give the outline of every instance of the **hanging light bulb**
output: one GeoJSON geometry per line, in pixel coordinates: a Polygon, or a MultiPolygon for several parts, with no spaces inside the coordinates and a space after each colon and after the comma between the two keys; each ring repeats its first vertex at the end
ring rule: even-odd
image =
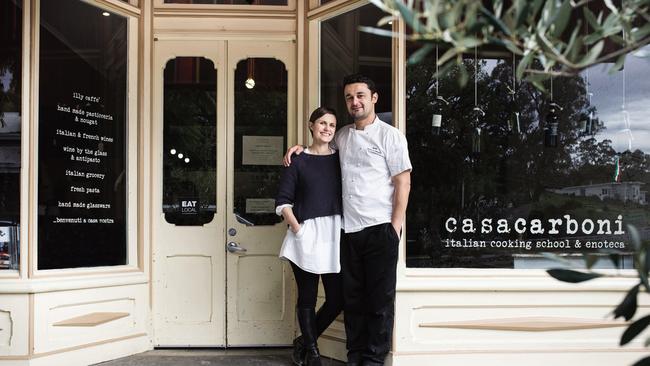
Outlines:
{"type": "Polygon", "coordinates": [[[254,59],[250,58],[247,61],[247,78],[245,81],[245,87],[248,89],[252,89],[255,87],[254,70],[254,59]]]}
{"type": "Polygon", "coordinates": [[[436,96],[436,102],[434,110],[434,114],[432,116],[431,133],[434,137],[440,134],[442,123],[442,104],[448,105],[450,103],[441,96],[436,96]]]}
{"type": "Polygon", "coordinates": [[[432,135],[436,136],[440,134],[440,130],[442,119],[442,115],[440,114],[433,114],[432,118],[431,133],[432,135]]]}
{"type": "Polygon", "coordinates": [[[559,111],[561,111],[561,107],[557,104],[552,101],[549,105],[549,110],[546,116],[544,127],[544,145],[547,147],[557,147],[559,140],[559,111]]]}
{"type": "Polygon", "coordinates": [[[588,124],[589,126],[589,121],[587,120],[582,120],[580,121],[579,130],[579,135],[582,136],[588,134],[588,128],[589,130],[588,124]]]}
{"type": "Polygon", "coordinates": [[[481,150],[481,128],[477,126],[475,126],[473,131],[472,138],[472,150],[473,154],[480,154],[481,150]]]}
{"type": "Polygon", "coordinates": [[[449,102],[439,95],[439,86],[440,82],[438,72],[439,74],[438,63],[438,45],[436,42],[435,67],[436,65],[435,81],[436,101],[434,109],[434,114],[432,115],[431,134],[433,136],[439,135],[442,123],[442,103],[449,106],[449,102]]]}
{"type": "Polygon", "coordinates": [[[481,150],[481,129],[480,118],[484,117],[485,113],[478,105],[478,70],[479,66],[477,54],[477,48],[475,45],[474,52],[474,102],[475,106],[473,110],[475,114],[475,122],[474,127],[472,133],[472,153],[477,156],[481,150]]]}
{"type": "Polygon", "coordinates": [[[485,117],[485,112],[478,107],[476,107],[472,110],[475,112],[475,123],[473,128],[471,141],[472,145],[472,154],[476,155],[480,154],[481,150],[481,133],[482,131],[480,127],[480,117],[485,117]]]}
{"type": "Polygon", "coordinates": [[[508,133],[513,133],[517,135],[521,134],[520,122],[519,118],[521,113],[517,110],[516,95],[517,90],[515,66],[516,64],[516,56],[513,52],[512,69],[512,87],[506,86],[511,97],[510,102],[510,109],[512,112],[509,116],[507,124],[508,133]]]}

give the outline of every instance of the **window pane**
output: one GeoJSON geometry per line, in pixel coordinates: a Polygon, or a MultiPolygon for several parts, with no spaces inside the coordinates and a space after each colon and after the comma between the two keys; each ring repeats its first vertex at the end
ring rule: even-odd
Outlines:
{"type": "Polygon", "coordinates": [[[281,61],[268,58],[251,58],[238,62],[235,74],[235,109],[234,113],[235,119],[234,212],[239,222],[248,225],[273,225],[282,221],[275,213],[275,198],[282,166],[282,157],[286,149],[287,139],[287,70],[281,61]]]}
{"type": "Polygon", "coordinates": [[[164,106],[163,211],[168,222],[178,225],[202,225],[211,221],[216,211],[216,90],[217,74],[213,62],[204,58],[192,57],[179,57],[167,63],[164,73],[164,106]]]}
{"type": "Polygon", "coordinates": [[[321,62],[321,105],[328,106],[336,109],[339,127],[352,122],[347,112],[342,87],[342,81],[345,76],[354,73],[362,73],[374,80],[378,90],[379,98],[375,108],[381,119],[392,124],[391,38],[382,37],[359,31],[358,26],[374,26],[386,15],[375,6],[369,4],[325,21],[321,23],[321,48],[320,52],[321,62]]]}
{"type": "Polygon", "coordinates": [[[284,5],[288,5],[287,0],[165,0],[164,3],[169,4],[212,4],[235,5],[284,5]]]}
{"type": "Polygon", "coordinates": [[[0,56],[0,269],[17,269],[19,258],[19,238],[18,233],[20,222],[20,195],[21,147],[21,123],[22,119],[21,106],[22,24],[22,0],[4,1],[0,3],[0,56]]]}
{"type": "Polygon", "coordinates": [[[623,72],[609,77],[606,66],[600,65],[589,70],[590,77],[555,78],[552,82],[553,96],[543,95],[526,83],[518,83],[513,87],[512,57],[479,59],[476,81],[477,101],[485,116],[474,113],[474,59],[464,61],[469,75],[468,87],[460,89],[456,80],[457,71],[435,80],[435,53],[422,62],[407,68],[407,136],[413,167],[412,186],[407,215],[407,267],[506,268],[544,268],[558,265],[542,256],[541,252],[553,252],[584,266],[579,254],[591,253],[600,258],[596,266],[603,268],[633,268],[630,258],[632,248],[627,225],[637,226],[643,240],[650,240],[650,213],[645,196],[645,185],[649,181],[646,127],[650,87],[643,75],[647,72],[648,62],[631,56],[625,66],[628,87],[623,87],[623,72]],[[560,106],[557,125],[552,124],[551,101],[560,106]],[[611,261],[607,249],[617,249],[619,254],[611,261]],[[613,179],[618,159],[620,180],[613,179]],[[442,120],[440,128],[432,128],[433,120],[442,120]],[[438,92],[449,104],[436,98],[436,85],[438,92]]]}
{"type": "Polygon", "coordinates": [[[127,204],[126,197],[128,177],[126,173],[127,87],[127,19],[79,0],[41,1],[40,35],[38,209],[38,269],[46,269],[122,265],[126,263],[127,204]]]}

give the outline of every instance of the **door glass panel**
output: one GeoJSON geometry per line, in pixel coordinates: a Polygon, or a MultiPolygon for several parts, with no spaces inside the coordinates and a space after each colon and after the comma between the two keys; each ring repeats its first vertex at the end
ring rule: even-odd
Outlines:
{"type": "Polygon", "coordinates": [[[197,57],[178,57],[168,62],[164,70],[163,165],[163,210],[167,222],[178,225],[202,225],[211,221],[216,211],[216,89],[217,74],[214,63],[208,59],[197,57]]]}
{"type": "Polygon", "coordinates": [[[234,112],[235,119],[234,204],[234,212],[239,222],[248,225],[274,225],[282,220],[275,213],[274,200],[277,190],[282,165],[282,157],[286,149],[287,129],[287,70],[282,62],[271,58],[249,58],[238,63],[235,73],[235,89],[234,112]]]}
{"type": "Polygon", "coordinates": [[[22,48],[22,1],[2,1],[0,5],[0,61],[0,269],[18,269],[18,229],[20,221],[20,201],[21,139],[21,80],[22,48]]]}

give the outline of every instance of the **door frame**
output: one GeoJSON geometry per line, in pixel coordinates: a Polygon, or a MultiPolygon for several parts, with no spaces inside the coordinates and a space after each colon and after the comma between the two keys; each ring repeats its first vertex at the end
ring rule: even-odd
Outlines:
{"type": "MultiPolygon", "coordinates": [[[[227,223],[234,220],[232,212],[233,188],[234,114],[234,72],[237,62],[231,55],[231,51],[244,59],[250,57],[269,57],[282,61],[287,69],[287,142],[292,145],[296,138],[296,109],[297,103],[295,42],[284,39],[280,40],[254,41],[235,37],[231,40],[219,39],[156,39],[153,52],[152,95],[152,216],[151,285],[153,338],[154,346],[189,347],[224,347],[278,345],[289,345],[295,334],[295,318],[293,310],[295,295],[295,286],[289,265],[284,264],[285,278],[283,290],[291,300],[283,304],[283,323],[291,328],[278,341],[248,343],[241,339],[235,340],[234,332],[245,332],[234,327],[237,314],[234,306],[227,305],[236,303],[232,292],[227,290],[228,283],[236,284],[237,275],[234,254],[226,253],[225,246],[229,239],[227,232],[227,223]],[[166,222],[162,211],[163,173],[163,148],[164,68],[168,61],[182,56],[191,57],[205,57],[213,62],[217,70],[217,211],[213,220],[204,226],[179,227],[166,222]],[[210,237],[215,249],[202,257],[212,265],[212,294],[210,300],[213,311],[209,322],[197,332],[191,329],[201,321],[185,326],[171,326],[166,329],[164,325],[166,307],[164,289],[166,277],[161,263],[171,255],[164,252],[161,242],[179,240],[190,242],[196,237],[210,237]],[[229,270],[228,259],[232,259],[229,270]],[[203,341],[194,341],[194,337],[203,341]]],[[[173,256],[197,257],[196,255],[180,252],[173,256]]]]}

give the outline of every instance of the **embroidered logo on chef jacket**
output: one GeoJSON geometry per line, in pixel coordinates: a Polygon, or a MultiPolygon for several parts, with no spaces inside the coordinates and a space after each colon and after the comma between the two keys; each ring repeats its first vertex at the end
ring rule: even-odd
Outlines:
{"type": "Polygon", "coordinates": [[[385,155],[383,153],[378,147],[374,146],[370,146],[372,147],[368,147],[368,149],[367,149],[369,153],[375,154],[382,157],[385,155]]]}

